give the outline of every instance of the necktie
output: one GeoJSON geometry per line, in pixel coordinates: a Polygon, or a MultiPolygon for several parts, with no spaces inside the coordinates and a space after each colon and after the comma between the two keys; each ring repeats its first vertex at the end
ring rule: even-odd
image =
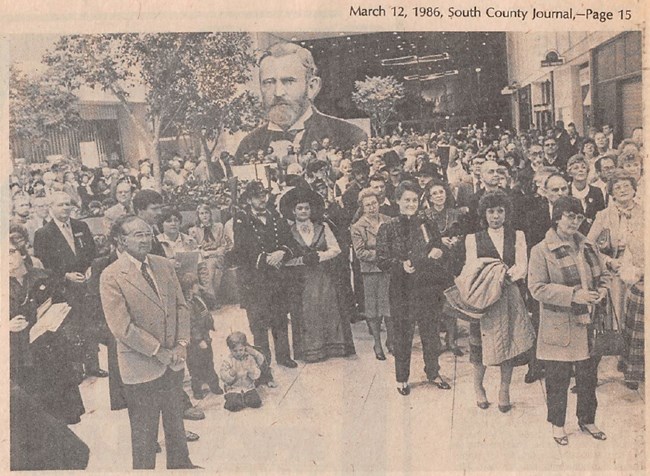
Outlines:
{"type": "Polygon", "coordinates": [[[141,265],[141,271],[144,278],[157,296],[159,297],[159,295],[156,287],[152,277],[147,270],[147,265],[144,261],[141,265]]]}
{"type": "Polygon", "coordinates": [[[204,229],[204,237],[203,241],[206,242],[212,242],[216,241],[214,236],[211,230],[211,226],[205,226],[204,229]]]}
{"type": "Polygon", "coordinates": [[[69,223],[64,223],[63,226],[63,233],[66,240],[73,253],[76,254],[76,249],[73,235],[69,223]]]}

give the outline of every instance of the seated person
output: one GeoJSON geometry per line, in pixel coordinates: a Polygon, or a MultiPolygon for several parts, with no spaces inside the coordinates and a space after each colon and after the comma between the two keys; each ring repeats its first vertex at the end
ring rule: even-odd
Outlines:
{"type": "Polygon", "coordinates": [[[225,391],[225,403],[224,408],[234,412],[239,411],[246,407],[259,408],[262,404],[260,397],[255,387],[255,382],[262,375],[262,367],[266,365],[264,355],[249,345],[246,336],[241,332],[233,332],[226,340],[231,353],[229,357],[222,363],[220,375],[224,383],[225,391]]]}

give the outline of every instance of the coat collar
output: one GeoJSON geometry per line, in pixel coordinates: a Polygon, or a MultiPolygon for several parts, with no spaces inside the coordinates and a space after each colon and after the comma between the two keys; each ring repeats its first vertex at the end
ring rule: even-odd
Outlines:
{"type": "MultiPolygon", "coordinates": [[[[555,229],[550,228],[545,235],[545,239],[548,249],[552,251],[568,245],[566,242],[560,239],[555,229]]],[[[583,235],[581,233],[577,233],[573,236],[575,236],[578,247],[580,249],[586,246],[592,246],[591,242],[583,235]]]]}

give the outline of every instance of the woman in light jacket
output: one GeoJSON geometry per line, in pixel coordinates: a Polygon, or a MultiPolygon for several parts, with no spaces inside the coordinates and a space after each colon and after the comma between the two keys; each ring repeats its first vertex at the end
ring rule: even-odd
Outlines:
{"type": "Polygon", "coordinates": [[[207,293],[210,298],[209,300],[215,303],[221,284],[225,264],[224,255],[233,248],[233,243],[227,233],[225,233],[223,224],[213,220],[212,209],[206,204],[199,204],[196,211],[197,215],[196,225],[189,229],[188,233],[198,245],[201,252],[201,256],[202,260],[205,264],[207,277],[206,282],[201,281],[202,290],[207,293]]]}
{"type": "Polygon", "coordinates": [[[377,194],[367,187],[360,192],[358,202],[363,214],[360,219],[351,226],[351,236],[355,253],[360,262],[364,292],[366,321],[370,332],[374,339],[374,350],[377,360],[386,360],[381,341],[381,324],[383,319],[386,325],[387,333],[386,347],[392,354],[392,322],[390,318],[390,313],[388,296],[389,280],[388,274],[379,269],[376,264],[376,244],[379,227],[391,219],[387,216],[379,213],[379,204],[377,194]]]}
{"type": "Polygon", "coordinates": [[[595,426],[597,370],[597,358],[591,356],[588,328],[592,307],[605,297],[607,275],[594,245],[577,231],[585,218],[580,201],[574,197],[561,197],[554,204],[552,215],[552,225],[544,239],[532,249],[528,274],[528,286],[533,298],[540,303],[540,324],[537,345],[537,358],[544,361],[546,371],[547,419],[552,425],[553,437],[557,444],[564,446],[568,444],[568,438],[564,429],[567,405],[567,394],[571,377],[571,372],[574,367],[577,391],[577,416],[580,429],[590,434],[594,439],[604,440],[607,436],[595,426]]]}

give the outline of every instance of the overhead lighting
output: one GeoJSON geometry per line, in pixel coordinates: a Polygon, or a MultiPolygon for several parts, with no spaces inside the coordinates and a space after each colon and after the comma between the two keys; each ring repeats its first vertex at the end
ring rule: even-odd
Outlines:
{"type": "Polygon", "coordinates": [[[439,79],[443,77],[458,75],[459,74],[458,70],[451,70],[440,73],[436,73],[427,75],[416,75],[404,76],[404,79],[408,81],[414,80],[425,81],[429,81],[439,79]]]}

